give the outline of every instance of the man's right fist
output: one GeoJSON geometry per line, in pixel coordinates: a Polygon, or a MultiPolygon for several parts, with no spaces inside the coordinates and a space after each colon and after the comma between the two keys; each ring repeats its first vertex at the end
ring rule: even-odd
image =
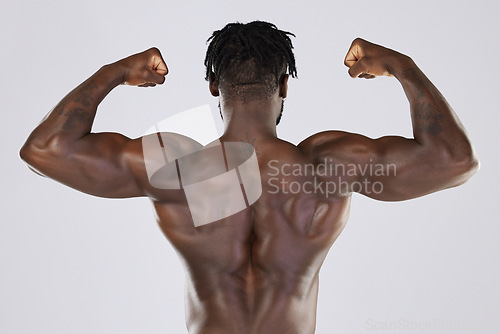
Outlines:
{"type": "Polygon", "coordinates": [[[349,69],[349,75],[354,78],[356,77],[370,79],[379,76],[396,76],[401,69],[406,69],[411,62],[410,58],[398,52],[367,41],[357,37],[352,43],[350,48],[345,58],[344,63],[349,69]]]}
{"type": "Polygon", "coordinates": [[[159,50],[153,47],[141,53],[135,54],[121,60],[116,63],[122,69],[123,75],[122,84],[143,87],[152,87],[157,85],[155,84],[162,84],[165,80],[165,76],[168,72],[168,69],[159,50]]]}

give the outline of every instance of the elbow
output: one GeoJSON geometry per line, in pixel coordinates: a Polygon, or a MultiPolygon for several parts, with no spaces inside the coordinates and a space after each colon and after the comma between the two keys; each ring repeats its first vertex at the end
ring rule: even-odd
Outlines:
{"type": "Polygon", "coordinates": [[[25,144],[20,150],[19,153],[20,158],[25,162],[29,170],[30,170],[36,174],[45,177],[45,175],[34,167],[35,162],[34,155],[30,146],[25,144]]]}
{"type": "Polygon", "coordinates": [[[37,153],[38,149],[28,140],[22,147],[19,152],[19,157],[20,155],[21,160],[25,162],[29,170],[33,171],[37,174],[44,176],[41,172],[39,172],[35,166],[37,164],[36,162],[40,159],[37,159],[37,155],[39,155],[39,153],[37,153]]]}
{"type": "Polygon", "coordinates": [[[24,145],[20,148],[19,154],[20,158],[27,164],[30,169],[38,174],[43,175],[42,172],[45,168],[50,165],[53,160],[66,154],[67,154],[65,147],[59,138],[54,137],[44,143],[37,142],[36,140],[28,139],[24,145]]]}
{"type": "Polygon", "coordinates": [[[463,172],[463,173],[471,176],[475,174],[479,170],[480,166],[480,162],[473,147],[469,143],[464,150],[463,148],[461,154],[457,154],[457,157],[455,162],[463,172]]]}
{"type": "Polygon", "coordinates": [[[469,166],[468,172],[471,173],[471,176],[477,172],[480,168],[480,161],[477,156],[474,150],[471,147],[471,150],[468,161],[468,168],[469,166]]]}
{"type": "Polygon", "coordinates": [[[19,155],[21,159],[25,162],[29,170],[30,170],[39,175],[44,176],[43,174],[34,167],[35,161],[36,161],[33,146],[27,142],[22,147],[19,152],[19,155]]]}
{"type": "Polygon", "coordinates": [[[446,169],[451,173],[452,187],[460,185],[466,182],[475,174],[476,174],[480,167],[480,162],[471,145],[466,150],[462,150],[461,154],[456,154],[450,157],[449,158],[446,165],[446,169]]]}
{"type": "Polygon", "coordinates": [[[20,158],[26,163],[29,158],[29,146],[26,144],[24,144],[20,150],[19,153],[20,158]]]}
{"type": "Polygon", "coordinates": [[[463,179],[463,183],[464,183],[468,180],[475,174],[476,174],[480,167],[480,162],[478,158],[474,154],[459,163],[459,167],[461,178],[463,179]]]}
{"type": "Polygon", "coordinates": [[[467,160],[467,165],[466,172],[468,176],[468,178],[472,177],[473,175],[479,171],[480,167],[480,161],[474,151],[472,153],[468,161],[467,160]]]}
{"type": "Polygon", "coordinates": [[[33,144],[28,141],[20,148],[19,155],[21,159],[22,160],[29,165],[33,162],[35,154],[36,149],[33,144]]]}

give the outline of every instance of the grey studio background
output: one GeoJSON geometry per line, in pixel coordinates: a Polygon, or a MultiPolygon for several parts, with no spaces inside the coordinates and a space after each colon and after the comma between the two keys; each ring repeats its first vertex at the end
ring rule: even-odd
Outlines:
{"type": "Polygon", "coordinates": [[[233,21],[268,20],[297,35],[294,41],[299,80],[291,80],[279,136],[296,144],[316,131],[339,129],[377,137],[388,134],[412,136],[408,104],[397,79],[351,80],[342,61],[352,40],[359,36],[410,55],[446,97],[466,127],[481,161],[481,171],[463,186],[406,202],[383,203],[354,194],[350,222],[328,255],[321,272],[317,327],[317,334],[350,333],[498,333],[500,329],[500,282],[498,198],[498,101],[499,6],[497,1],[368,1],[346,2],[308,1],[148,1],[3,1],[0,16],[1,74],[1,138],[0,309],[0,333],[11,334],[24,333],[185,333],[183,290],[184,273],[177,256],[156,225],[149,201],[145,198],[122,200],[102,199],[86,195],[31,173],[18,157],[18,151],[32,129],[59,100],[101,66],[155,45],[161,50],[170,70],[165,85],[151,89],[118,86],[100,106],[93,131],[117,131],[134,138],[158,121],[182,111],[209,103],[217,118],[217,100],[210,96],[204,77],[205,42],[212,32],[233,21]]]}

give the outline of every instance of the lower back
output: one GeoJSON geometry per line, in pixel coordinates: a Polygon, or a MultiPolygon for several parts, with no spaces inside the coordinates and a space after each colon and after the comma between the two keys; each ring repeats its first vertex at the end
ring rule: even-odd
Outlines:
{"type": "Polygon", "coordinates": [[[188,276],[186,294],[186,320],[190,334],[230,333],[253,334],[298,333],[305,334],[314,333],[318,284],[318,276],[310,277],[295,277],[289,273],[280,276],[275,273],[268,274],[257,269],[249,268],[246,273],[212,273],[196,278],[188,276]]]}

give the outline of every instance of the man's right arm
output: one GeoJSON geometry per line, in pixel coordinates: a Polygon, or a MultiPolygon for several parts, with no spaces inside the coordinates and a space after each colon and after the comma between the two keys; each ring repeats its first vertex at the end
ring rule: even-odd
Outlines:
{"type": "Polygon", "coordinates": [[[110,91],[120,84],[124,84],[142,87],[150,87],[163,83],[168,70],[159,50],[154,48],[131,56],[109,65],[104,66],[88,79],[63,98],[32,132],[20,152],[21,158],[37,173],[51,178],[77,190],[99,197],[121,198],[145,196],[144,181],[145,170],[142,153],[141,138],[133,140],[118,133],[105,132],[101,133],[91,132],[98,106],[110,91]]]}
{"type": "Polygon", "coordinates": [[[345,184],[350,185],[341,192],[348,193],[355,191],[379,200],[394,201],[413,198],[462,184],[477,171],[479,164],[465,130],[453,110],[438,90],[408,56],[361,39],[355,39],[345,59],[345,65],[349,67],[349,74],[354,78],[358,77],[369,79],[384,75],[396,77],[400,82],[409,101],[413,130],[413,138],[406,138],[398,136],[389,136],[373,139],[360,135],[342,132],[330,131],[317,134],[304,141],[301,146],[320,162],[326,159],[347,166],[356,166],[355,172],[351,169],[349,175],[340,175],[345,184]],[[368,187],[378,182],[378,188],[368,187]]]}

